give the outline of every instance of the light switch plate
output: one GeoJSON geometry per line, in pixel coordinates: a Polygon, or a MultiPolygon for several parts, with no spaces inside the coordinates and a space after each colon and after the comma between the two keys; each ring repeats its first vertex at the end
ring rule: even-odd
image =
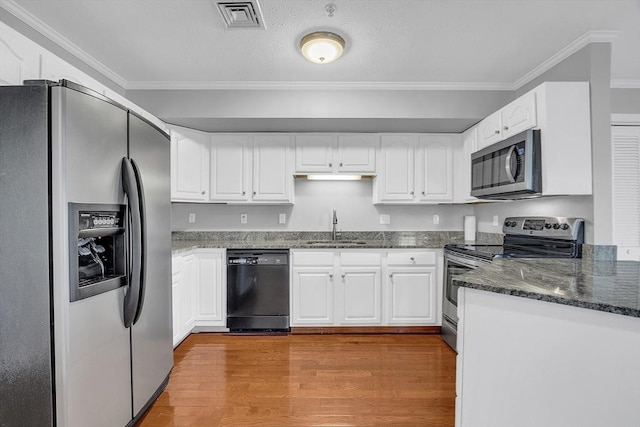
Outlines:
{"type": "Polygon", "coordinates": [[[499,226],[499,219],[498,215],[493,215],[493,220],[492,225],[496,227],[499,226]]]}
{"type": "Polygon", "coordinates": [[[279,216],[279,224],[285,224],[286,222],[286,213],[280,213],[279,216]]]}
{"type": "Polygon", "coordinates": [[[248,218],[247,214],[245,213],[241,213],[240,216],[240,223],[243,224],[247,224],[248,218]]]}
{"type": "Polygon", "coordinates": [[[439,224],[439,215],[435,214],[433,216],[433,224],[435,225],[439,224]]]}
{"type": "Polygon", "coordinates": [[[388,214],[381,214],[379,220],[380,220],[380,224],[382,224],[386,225],[390,224],[390,215],[388,214]]]}
{"type": "Polygon", "coordinates": [[[196,221],[196,214],[194,213],[189,213],[188,218],[188,222],[191,223],[195,223],[196,221]]]}

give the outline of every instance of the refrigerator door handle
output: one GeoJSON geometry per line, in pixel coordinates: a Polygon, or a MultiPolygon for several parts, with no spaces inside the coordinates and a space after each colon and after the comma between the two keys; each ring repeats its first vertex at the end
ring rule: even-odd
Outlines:
{"type": "Polygon", "coordinates": [[[139,266],[140,270],[140,280],[139,295],[135,315],[133,321],[133,325],[137,322],[142,312],[145,297],[146,283],[147,255],[146,239],[147,235],[146,208],[146,202],[143,182],[139,167],[132,158],[131,162],[135,176],[138,193],[138,200],[140,219],[140,231],[141,237],[140,241],[141,245],[140,254],[140,262],[139,266]]]}
{"type": "Polygon", "coordinates": [[[122,161],[122,177],[123,189],[128,198],[129,206],[129,222],[130,250],[128,274],[129,288],[124,300],[124,326],[128,328],[132,325],[138,306],[141,278],[142,238],[138,188],[133,167],[130,160],[125,157],[122,161]]]}

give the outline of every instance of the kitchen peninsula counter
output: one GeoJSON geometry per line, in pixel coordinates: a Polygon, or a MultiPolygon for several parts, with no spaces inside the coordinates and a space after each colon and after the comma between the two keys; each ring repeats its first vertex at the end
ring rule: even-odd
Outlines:
{"type": "Polygon", "coordinates": [[[490,425],[495,427],[580,426],[638,426],[640,420],[640,263],[629,261],[594,261],[575,259],[499,259],[486,266],[456,277],[458,288],[458,318],[456,389],[456,427],[490,425]]]}
{"type": "Polygon", "coordinates": [[[454,281],[458,286],[555,303],[628,316],[640,317],[640,262],[628,261],[591,261],[584,259],[496,259],[491,264],[462,275],[456,276],[454,281]]]}

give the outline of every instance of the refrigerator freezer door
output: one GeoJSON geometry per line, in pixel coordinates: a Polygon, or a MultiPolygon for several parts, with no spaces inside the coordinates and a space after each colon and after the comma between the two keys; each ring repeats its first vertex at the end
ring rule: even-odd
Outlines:
{"type": "Polygon", "coordinates": [[[167,377],[173,365],[171,306],[171,241],[170,208],[170,146],[167,136],[137,116],[129,114],[129,154],[139,167],[143,182],[146,199],[147,226],[146,240],[147,262],[144,299],[138,319],[131,329],[132,335],[132,357],[133,411],[135,417],[158,391],[167,377]]]}
{"type": "MultiPolygon", "coordinates": [[[[69,280],[68,275],[56,273],[54,278],[54,309],[56,324],[56,395],[59,424],[67,426],[125,426],[131,419],[130,350],[130,334],[123,322],[123,308],[125,288],[119,288],[90,298],[69,303],[69,280]]],[[[99,96],[92,96],[82,91],[64,87],[52,87],[52,155],[55,180],[52,192],[59,208],[53,210],[54,248],[66,248],[68,243],[68,203],[90,203],[123,204],[125,200],[121,180],[121,159],[127,155],[127,111],[99,96]]],[[[54,249],[54,269],[69,265],[69,250],[54,249]]]]}
{"type": "Polygon", "coordinates": [[[0,87],[0,382],[0,425],[53,426],[53,376],[51,362],[52,345],[50,330],[50,260],[51,250],[49,243],[48,144],[48,91],[46,87],[0,87]]]}

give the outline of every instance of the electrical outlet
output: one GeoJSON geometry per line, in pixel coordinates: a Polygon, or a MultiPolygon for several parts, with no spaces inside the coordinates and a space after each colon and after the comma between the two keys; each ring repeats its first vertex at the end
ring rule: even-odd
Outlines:
{"type": "Polygon", "coordinates": [[[196,214],[194,213],[189,213],[188,218],[188,222],[191,223],[195,223],[196,221],[196,214]]]}
{"type": "Polygon", "coordinates": [[[381,214],[379,220],[380,220],[380,224],[382,224],[386,225],[390,224],[390,215],[388,214],[381,214]]]}
{"type": "Polygon", "coordinates": [[[247,224],[248,218],[247,214],[245,213],[241,213],[240,216],[240,223],[243,224],[247,224]]]}
{"type": "Polygon", "coordinates": [[[439,224],[439,215],[435,214],[433,216],[433,224],[435,225],[439,224]]]}
{"type": "Polygon", "coordinates": [[[279,224],[285,224],[286,222],[286,213],[280,213],[279,216],[279,224]]]}
{"type": "Polygon", "coordinates": [[[493,215],[493,221],[492,225],[496,227],[499,226],[499,219],[498,215],[493,215]]]}

